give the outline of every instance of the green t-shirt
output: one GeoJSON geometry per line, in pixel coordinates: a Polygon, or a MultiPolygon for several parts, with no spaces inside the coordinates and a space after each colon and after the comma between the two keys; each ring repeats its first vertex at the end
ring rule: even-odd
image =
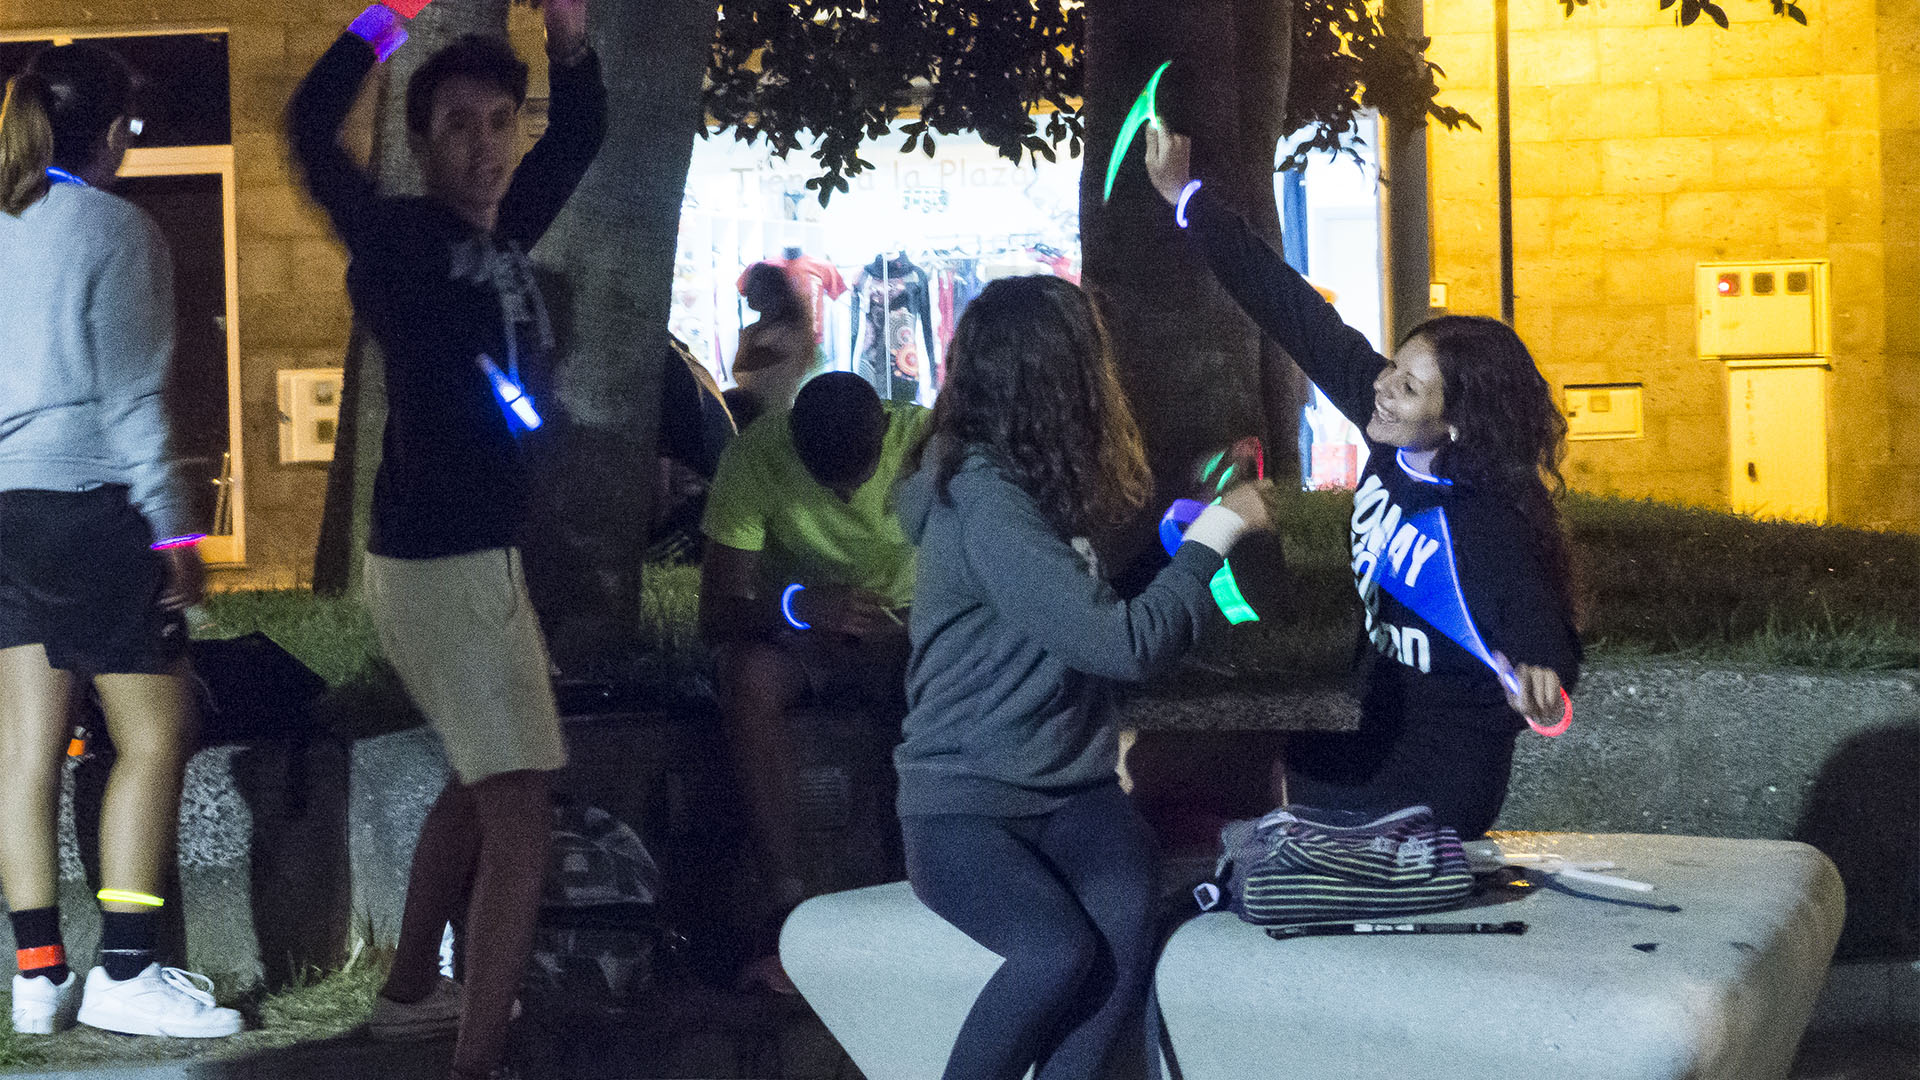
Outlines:
{"type": "Polygon", "coordinates": [[[907,454],[931,414],[919,406],[887,404],[889,423],[876,473],[845,502],[813,478],[798,459],[789,434],[786,411],[769,414],[749,425],[722,454],[701,527],[710,540],[736,549],[761,552],[761,587],[775,591],[790,583],[843,585],[870,589],[901,605],[911,603],[914,580],[914,549],[902,533],[890,499],[907,454]]]}

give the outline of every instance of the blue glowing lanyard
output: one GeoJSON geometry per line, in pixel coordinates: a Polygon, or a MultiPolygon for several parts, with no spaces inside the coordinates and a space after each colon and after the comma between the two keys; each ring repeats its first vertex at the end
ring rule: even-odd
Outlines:
{"type": "Polygon", "coordinates": [[[69,184],[84,187],[91,187],[86,181],[78,176],[66,170],[56,167],[47,167],[45,173],[51,183],[56,184],[69,184]]]}

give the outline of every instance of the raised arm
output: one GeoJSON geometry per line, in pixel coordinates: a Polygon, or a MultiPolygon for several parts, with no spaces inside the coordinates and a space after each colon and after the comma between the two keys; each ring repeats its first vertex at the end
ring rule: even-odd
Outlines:
{"type": "Polygon", "coordinates": [[[343,33],[319,60],[297,88],[288,107],[287,120],[290,149],[309,193],[328,215],[337,233],[353,249],[364,230],[373,227],[373,217],[368,211],[375,199],[375,184],[339,143],[339,133],[366,77],[376,61],[375,49],[353,33],[343,33]]]}
{"type": "Polygon", "coordinates": [[[1157,191],[1181,210],[1187,229],[1217,278],[1266,335],[1278,343],[1350,421],[1364,428],[1373,409],[1372,382],[1386,363],[1363,334],[1344,323],[1335,309],[1202,182],[1194,190],[1188,163],[1188,140],[1149,124],[1147,131],[1148,171],[1157,191]]]}
{"type": "Polygon", "coordinates": [[[598,59],[585,38],[585,0],[548,0],[544,5],[548,38],[550,101],[548,126],[542,137],[522,160],[500,205],[497,229],[500,234],[529,248],[543,236],[579,183],[598,152],[605,135],[607,111],[606,94],[598,59]]]}

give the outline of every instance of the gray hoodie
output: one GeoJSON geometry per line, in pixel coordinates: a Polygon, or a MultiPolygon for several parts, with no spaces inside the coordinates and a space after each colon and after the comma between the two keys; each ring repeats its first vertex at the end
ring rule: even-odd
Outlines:
{"type": "Polygon", "coordinates": [[[0,213],[0,422],[0,490],[78,490],[108,484],[127,484],[131,500],[161,539],[192,532],[180,475],[169,451],[169,424],[161,394],[172,360],[174,329],[171,258],[157,225],[134,204],[103,190],[59,183],[17,217],[0,213]]]}
{"type": "Polygon", "coordinates": [[[905,533],[918,547],[903,742],[896,750],[900,814],[972,813],[1018,817],[1049,812],[1075,792],[1114,778],[1118,738],[1112,719],[1111,682],[1144,680],[1180,656],[1219,615],[1208,586],[1223,557],[1203,544],[1187,541],[1141,595],[1125,601],[1104,581],[1085,541],[1063,539],[1047,522],[1033,499],[980,455],[970,456],[951,482],[949,503],[935,492],[931,450],[923,468],[900,483],[896,504],[905,533]]]}

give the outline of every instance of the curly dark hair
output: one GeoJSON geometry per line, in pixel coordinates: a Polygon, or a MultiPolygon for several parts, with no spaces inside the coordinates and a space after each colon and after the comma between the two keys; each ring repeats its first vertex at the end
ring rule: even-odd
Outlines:
{"type": "Polygon", "coordinates": [[[946,378],[927,428],[910,455],[915,469],[937,438],[936,488],[943,500],[950,498],[949,483],[970,451],[984,452],[1015,483],[1032,496],[1049,524],[1063,537],[1087,535],[1119,525],[1145,505],[1153,484],[1139,430],[1117,375],[1103,325],[1087,293],[1061,278],[1041,275],[992,281],[964,310],[950,348],[946,378]]]}
{"type": "Polygon", "coordinates": [[[1560,467],[1566,453],[1567,420],[1553,402],[1551,389],[1522,340],[1508,324],[1486,316],[1446,315],[1421,323],[1406,336],[1406,341],[1421,340],[1431,348],[1442,375],[1443,416],[1456,433],[1435,458],[1436,471],[1466,485],[1492,492],[1512,505],[1528,525],[1569,618],[1574,610],[1569,549],[1558,501],[1567,489],[1560,467]]]}

